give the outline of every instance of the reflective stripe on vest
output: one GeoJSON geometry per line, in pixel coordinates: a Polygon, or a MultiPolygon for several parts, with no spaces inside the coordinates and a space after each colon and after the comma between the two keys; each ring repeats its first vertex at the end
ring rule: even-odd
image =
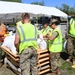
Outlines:
{"type": "Polygon", "coordinates": [[[75,37],[75,19],[71,19],[70,21],[70,25],[69,36],[74,37],[75,37]]]}
{"type": "Polygon", "coordinates": [[[26,37],[24,33],[24,31],[22,27],[23,26],[19,26],[22,34],[23,36],[23,41],[22,39],[21,43],[31,41],[36,41],[37,40],[36,37],[36,26],[34,26],[35,30],[35,35],[34,33],[35,38],[26,39],[26,37]]]}
{"type": "Polygon", "coordinates": [[[71,25],[74,21],[74,29],[75,27],[75,21],[72,19],[70,23],[71,25]]]}
{"type": "Polygon", "coordinates": [[[71,25],[73,22],[73,18],[70,22],[71,25]]]}
{"type": "Polygon", "coordinates": [[[44,31],[48,32],[46,31],[51,28],[47,27],[46,30],[43,29],[42,34],[44,31]]]}

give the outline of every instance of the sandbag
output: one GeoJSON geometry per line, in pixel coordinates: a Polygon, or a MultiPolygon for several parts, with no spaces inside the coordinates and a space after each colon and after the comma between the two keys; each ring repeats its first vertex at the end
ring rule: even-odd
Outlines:
{"type": "Polygon", "coordinates": [[[17,53],[16,48],[14,44],[15,37],[15,33],[14,35],[11,31],[9,34],[10,35],[5,38],[3,43],[2,46],[5,46],[9,48],[12,52],[16,54],[17,53]]]}
{"type": "Polygon", "coordinates": [[[37,41],[38,44],[41,50],[45,50],[47,48],[47,44],[45,40],[44,40],[42,35],[39,35],[39,37],[37,41]]]}

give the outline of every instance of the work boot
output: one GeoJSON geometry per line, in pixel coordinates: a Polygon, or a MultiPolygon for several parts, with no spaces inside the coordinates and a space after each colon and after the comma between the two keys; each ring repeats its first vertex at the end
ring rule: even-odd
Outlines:
{"type": "Polygon", "coordinates": [[[73,64],[75,65],[75,60],[73,60],[73,64]]]}
{"type": "Polygon", "coordinates": [[[70,62],[70,59],[66,59],[66,62],[70,62]]]}
{"type": "Polygon", "coordinates": [[[70,66],[73,68],[75,68],[75,65],[70,66]]]}
{"type": "Polygon", "coordinates": [[[73,59],[73,65],[70,67],[75,68],[75,59],[73,59]]]}

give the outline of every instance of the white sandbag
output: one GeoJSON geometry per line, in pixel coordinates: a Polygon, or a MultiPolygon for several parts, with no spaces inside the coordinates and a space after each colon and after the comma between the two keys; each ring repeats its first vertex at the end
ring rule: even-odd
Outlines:
{"type": "Polygon", "coordinates": [[[45,40],[44,40],[42,35],[39,35],[39,37],[37,41],[38,44],[41,50],[45,50],[47,48],[47,44],[45,40]]]}
{"type": "Polygon", "coordinates": [[[39,36],[39,37],[37,41],[38,45],[42,40],[43,42],[43,37],[40,33],[39,36]]]}
{"type": "Polygon", "coordinates": [[[43,40],[44,41],[40,41],[39,45],[41,50],[45,50],[47,47],[47,43],[43,40]]]}
{"type": "Polygon", "coordinates": [[[8,34],[10,35],[5,38],[3,43],[2,46],[7,46],[12,52],[16,54],[17,53],[16,48],[14,44],[15,36],[15,34],[12,34],[12,32],[8,34]]]}

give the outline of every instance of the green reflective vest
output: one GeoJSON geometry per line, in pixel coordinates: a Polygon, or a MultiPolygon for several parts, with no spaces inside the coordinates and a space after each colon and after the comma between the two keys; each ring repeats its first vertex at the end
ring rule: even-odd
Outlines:
{"type": "Polygon", "coordinates": [[[20,34],[20,39],[19,52],[20,54],[25,48],[26,50],[29,46],[33,46],[36,50],[37,48],[37,40],[38,32],[36,28],[36,27],[29,23],[28,24],[24,24],[17,27],[18,30],[20,34]]]}
{"type": "Polygon", "coordinates": [[[58,27],[52,31],[54,32],[52,33],[57,32],[58,32],[59,35],[52,41],[49,42],[49,51],[52,52],[61,52],[62,50],[62,34],[59,28],[58,27]]]}
{"type": "Polygon", "coordinates": [[[45,29],[42,29],[40,32],[43,36],[47,34],[47,33],[52,31],[52,30],[49,26],[45,29]]]}
{"type": "Polygon", "coordinates": [[[74,37],[75,39],[75,19],[72,18],[70,21],[70,25],[69,36],[74,37]]]}
{"type": "Polygon", "coordinates": [[[22,21],[20,21],[15,24],[19,25],[22,25],[23,24],[22,21]]]}
{"type": "MultiPolygon", "coordinates": [[[[48,26],[46,29],[42,29],[40,33],[44,36],[45,36],[49,31],[51,36],[52,32],[53,29],[52,28],[48,26]]],[[[46,41],[47,45],[48,50],[49,48],[49,42],[51,41],[48,40],[46,41]]]]}

